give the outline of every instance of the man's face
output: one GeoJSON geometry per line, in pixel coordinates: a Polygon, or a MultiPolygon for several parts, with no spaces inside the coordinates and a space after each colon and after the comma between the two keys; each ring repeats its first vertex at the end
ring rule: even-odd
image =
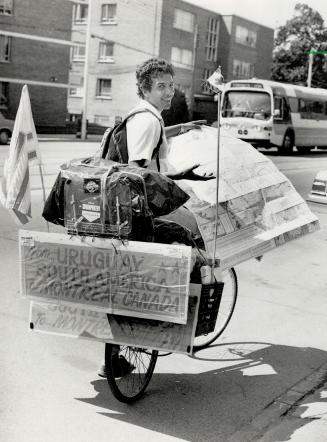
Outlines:
{"type": "Polygon", "coordinates": [[[174,84],[173,77],[169,74],[160,74],[157,78],[153,78],[152,83],[152,87],[151,91],[144,91],[144,99],[155,107],[161,112],[165,109],[170,109],[172,99],[174,95],[174,84]]]}

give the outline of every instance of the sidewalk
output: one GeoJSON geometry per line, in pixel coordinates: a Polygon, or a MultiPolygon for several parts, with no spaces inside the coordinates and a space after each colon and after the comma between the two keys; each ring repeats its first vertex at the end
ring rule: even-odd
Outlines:
{"type": "Polygon", "coordinates": [[[327,438],[327,365],[323,373],[317,373],[319,380],[319,375],[322,374],[323,378],[314,389],[306,393],[303,398],[295,402],[287,412],[280,420],[276,426],[276,424],[269,428],[265,435],[258,440],[258,442],[290,441],[295,442],[324,442],[327,438]]]}
{"type": "Polygon", "coordinates": [[[293,386],[283,394],[273,401],[245,427],[234,433],[228,442],[280,442],[284,441],[301,442],[322,442],[326,441],[327,428],[327,363],[324,363],[321,367],[316,370],[293,386]]]}
{"type": "Polygon", "coordinates": [[[81,140],[81,138],[77,138],[75,134],[37,134],[38,140],[43,142],[46,141],[61,141],[82,142],[96,142],[101,141],[102,137],[102,135],[88,135],[86,140],[81,140]]]}

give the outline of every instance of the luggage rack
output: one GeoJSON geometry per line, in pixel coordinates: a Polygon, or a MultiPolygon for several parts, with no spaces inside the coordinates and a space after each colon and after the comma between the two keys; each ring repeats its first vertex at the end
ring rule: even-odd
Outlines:
{"type": "Polygon", "coordinates": [[[108,238],[113,237],[117,238],[122,237],[126,237],[130,234],[130,230],[129,226],[125,226],[123,225],[119,227],[116,225],[93,223],[81,221],[73,222],[73,220],[66,220],[65,226],[69,235],[93,236],[100,237],[106,237],[108,238]]]}

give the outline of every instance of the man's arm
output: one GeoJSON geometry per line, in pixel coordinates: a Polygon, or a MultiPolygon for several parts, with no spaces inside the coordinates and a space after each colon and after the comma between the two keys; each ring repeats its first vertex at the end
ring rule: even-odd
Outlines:
{"type": "Polygon", "coordinates": [[[201,175],[194,173],[194,169],[198,168],[201,164],[196,164],[183,170],[179,172],[174,173],[170,173],[170,172],[165,173],[166,176],[174,180],[179,180],[183,179],[195,181],[205,181],[210,180],[216,178],[212,173],[208,174],[201,175]]]}
{"type": "Polygon", "coordinates": [[[196,121],[188,122],[166,127],[165,128],[165,134],[167,138],[173,137],[187,132],[192,129],[201,129],[201,125],[203,125],[207,123],[207,121],[205,120],[198,120],[196,121]]]}
{"type": "MultiPolygon", "coordinates": [[[[200,166],[197,164],[179,172],[163,172],[162,174],[173,180],[179,180],[184,179],[196,181],[205,181],[210,180],[215,178],[216,177],[212,174],[206,175],[207,174],[201,175],[197,175],[199,174],[194,173],[194,168],[195,169],[200,166]]],[[[136,161],[129,161],[129,165],[135,166],[136,167],[147,168],[146,161],[144,160],[140,160],[136,161]]]]}

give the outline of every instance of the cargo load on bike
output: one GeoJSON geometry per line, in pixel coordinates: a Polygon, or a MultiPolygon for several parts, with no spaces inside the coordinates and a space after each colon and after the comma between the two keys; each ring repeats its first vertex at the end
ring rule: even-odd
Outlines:
{"type": "MultiPolygon", "coordinates": [[[[218,180],[203,182],[182,181],[177,184],[158,173],[93,159],[75,160],[62,167],[45,207],[45,218],[66,228],[66,234],[20,231],[21,290],[32,302],[30,321],[30,328],[37,331],[106,342],[106,360],[108,381],[116,397],[120,400],[130,402],[138,398],[144,391],[152,375],[159,351],[189,354],[208,345],[223,332],[233,313],[237,295],[237,280],[233,266],[248,259],[258,257],[280,245],[317,229],[319,225],[318,221],[287,179],[272,163],[246,143],[222,135],[219,199],[214,196],[218,180]],[[134,367],[132,372],[118,377],[113,364],[119,351],[134,367]]],[[[199,131],[191,131],[173,140],[169,160],[178,169],[182,160],[187,167],[186,148],[193,162],[199,159],[206,171],[211,172],[216,152],[217,129],[205,127],[199,131]]]]}

